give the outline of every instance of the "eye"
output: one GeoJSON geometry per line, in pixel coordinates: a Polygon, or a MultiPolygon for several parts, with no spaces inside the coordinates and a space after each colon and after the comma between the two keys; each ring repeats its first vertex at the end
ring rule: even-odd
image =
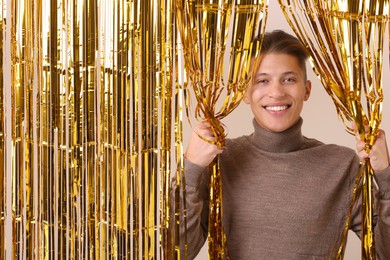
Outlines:
{"type": "Polygon", "coordinates": [[[256,78],[254,81],[255,84],[265,84],[269,82],[268,79],[262,78],[256,78]]]}
{"type": "Polygon", "coordinates": [[[283,82],[288,83],[293,83],[297,82],[296,78],[294,77],[286,77],[283,81],[283,82]]]}

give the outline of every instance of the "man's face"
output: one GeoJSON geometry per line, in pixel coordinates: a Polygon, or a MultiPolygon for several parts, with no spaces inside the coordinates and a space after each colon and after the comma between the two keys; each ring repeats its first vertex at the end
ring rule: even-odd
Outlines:
{"type": "Polygon", "coordinates": [[[311,82],[305,79],[305,72],[301,67],[296,57],[286,54],[271,53],[263,56],[259,67],[253,78],[252,84],[249,88],[244,100],[245,103],[249,104],[258,124],[267,130],[273,132],[281,132],[288,129],[298,122],[303,106],[304,101],[308,100],[311,89],[311,82]]]}

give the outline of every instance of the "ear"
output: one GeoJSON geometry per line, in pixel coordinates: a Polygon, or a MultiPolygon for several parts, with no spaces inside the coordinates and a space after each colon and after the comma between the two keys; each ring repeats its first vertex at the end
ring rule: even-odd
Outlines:
{"type": "Polygon", "coordinates": [[[311,93],[311,89],[312,85],[310,80],[307,80],[305,86],[305,92],[304,101],[307,101],[309,98],[311,93]]]}

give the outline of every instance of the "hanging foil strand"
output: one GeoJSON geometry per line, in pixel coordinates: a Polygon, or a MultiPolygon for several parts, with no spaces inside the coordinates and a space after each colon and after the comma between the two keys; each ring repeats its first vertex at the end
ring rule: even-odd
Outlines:
{"type": "MultiPolygon", "coordinates": [[[[5,234],[5,211],[6,177],[5,167],[4,163],[5,153],[5,140],[4,133],[5,135],[4,105],[3,99],[4,95],[4,73],[3,68],[4,64],[3,61],[3,58],[0,59],[0,121],[0,190],[3,192],[0,192],[0,246],[0,258],[5,260],[5,236],[2,234],[5,234]]],[[[0,1],[0,56],[4,58],[4,35],[5,31],[4,18],[4,11],[5,7],[3,1],[0,1]]]]}
{"type": "Polygon", "coordinates": [[[140,168],[144,169],[141,174],[141,199],[142,203],[141,216],[142,214],[141,223],[142,227],[141,238],[141,243],[142,257],[148,259],[154,258],[156,254],[156,250],[154,242],[156,238],[155,221],[156,214],[154,212],[156,200],[155,188],[156,184],[157,148],[157,104],[156,100],[157,96],[156,90],[156,58],[159,54],[156,51],[156,45],[155,34],[158,33],[154,23],[149,19],[149,15],[155,15],[151,1],[144,1],[141,7],[141,27],[143,28],[141,36],[141,46],[147,46],[140,52],[141,56],[140,66],[143,86],[140,90],[141,112],[141,149],[140,153],[141,157],[141,163],[140,168]]]}
{"type": "MultiPolygon", "coordinates": [[[[5,143],[4,136],[5,132],[4,121],[5,123],[4,116],[4,107],[3,98],[0,98],[0,159],[0,190],[2,191],[0,194],[0,234],[5,234],[5,207],[6,175],[4,162],[5,154],[5,143]]],[[[3,57],[4,55],[4,49],[3,47],[4,43],[4,39],[3,35],[4,31],[3,24],[3,4],[4,3],[0,2],[0,56],[3,57]]],[[[3,60],[1,57],[0,62],[0,96],[3,97],[4,95],[3,60]]],[[[2,235],[0,238],[0,258],[5,260],[5,247],[4,249],[5,243],[5,236],[2,235]]]]}

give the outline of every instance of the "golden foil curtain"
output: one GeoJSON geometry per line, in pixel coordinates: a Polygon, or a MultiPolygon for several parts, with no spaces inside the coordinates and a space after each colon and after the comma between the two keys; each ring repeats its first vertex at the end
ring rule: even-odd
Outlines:
{"type": "Polygon", "coordinates": [[[169,194],[170,176],[182,154],[181,120],[182,90],[178,77],[178,64],[173,1],[133,0],[100,1],[96,0],[0,0],[0,118],[0,259],[109,259],[113,258],[142,259],[172,259],[170,250],[161,242],[169,240],[169,194]]]}
{"type": "MultiPolygon", "coordinates": [[[[381,122],[383,97],[382,84],[383,45],[389,17],[389,0],[383,0],[334,0],[320,1],[314,0],[310,1],[298,0],[293,1],[285,0],[278,0],[286,17],[297,35],[307,47],[310,52],[315,71],[320,78],[325,89],[333,100],[339,115],[349,132],[353,133],[352,123],[355,124],[362,140],[366,141],[366,149],[368,153],[375,140],[381,122]]],[[[362,206],[362,259],[376,259],[373,226],[373,171],[368,159],[362,167],[362,172],[357,175],[357,185],[361,186],[362,206]]],[[[334,252],[328,257],[339,259],[343,257],[351,210],[357,199],[358,190],[356,185],[354,192],[348,219],[341,239],[337,240],[334,252]]]]}
{"type": "MultiPolygon", "coordinates": [[[[259,51],[262,36],[265,29],[267,15],[268,1],[256,0],[211,0],[207,1],[201,0],[176,0],[178,24],[183,47],[185,66],[196,101],[195,117],[200,120],[206,120],[210,125],[216,139],[216,145],[223,148],[226,135],[224,128],[220,121],[238,106],[244,95],[250,79],[251,58],[259,51]],[[256,37],[259,41],[253,41],[256,37]]],[[[222,259],[229,258],[228,248],[226,246],[226,238],[222,223],[223,208],[222,195],[222,182],[217,159],[210,167],[209,196],[209,218],[208,237],[209,259],[222,259]]]]}

